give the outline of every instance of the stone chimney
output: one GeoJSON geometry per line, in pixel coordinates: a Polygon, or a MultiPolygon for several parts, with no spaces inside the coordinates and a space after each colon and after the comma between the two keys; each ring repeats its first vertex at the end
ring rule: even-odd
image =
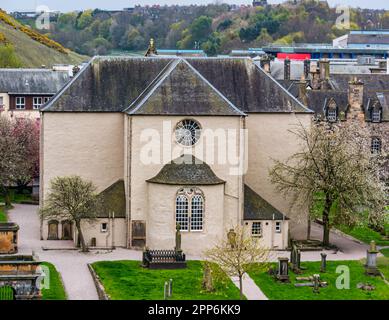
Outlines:
{"type": "Polygon", "coordinates": [[[353,120],[358,120],[362,122],[366,121],[365,120],[365,114],[363,110],[364,85],[362,81],[357,79],[357,77],[354,77],[349,83],[348,98],[349,108],[349,112],[348,119],[353,120]]]}
{"type": "Polygon", "coordinates": [[[330,61],[327,59],[322,59],[319,61],[320,79],[320,80],[324,81],[328,81],[330,78],[330,61]]]}
{"type": "Polygon", "coordinates": [[[313,62],[315,63],[311,63],[310,67],[311,81],[311,85],[313,90],[319,90],[320,88],[320,74],[318,69],[317,62],[313,62]]]}
{"type": "Polygon", "coordinates": [[[284,62],[284,80],[290,80],[291,78],[291,62],[289,58],[286,58],[284,62]]]}
{"type": "Polygon", "coordinates": [[[270,74],[271,72],[271,59],[269,55],[265,55],[261,57],[260,62],[261,68],[264,69],[265,72],[270,74]]]}
{"type": "Polygon", "coordinates": [[[299,91],[298,95],[298,99],[306,106],[308,106],[307,88],[307,82],[304,76],[302,76],[300,80],[297,84],[298,84],[299,91]]]}
{"type": "Polygon", "coordinates": [[[309,59],[305,59],[307,60],[304,60],[304,75],[305,79],[308,79],[309,77],[310,71],[311,61],[309,59]]]}

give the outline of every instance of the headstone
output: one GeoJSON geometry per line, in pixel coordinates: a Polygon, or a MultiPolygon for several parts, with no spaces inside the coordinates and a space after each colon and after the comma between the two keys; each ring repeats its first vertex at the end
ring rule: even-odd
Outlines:
{"type": "Polygon", "coordinates": [[[205,263],[204,269],[203,280],[203,289],[208,292],[210,292],[214,291],[213,281],[212,276],[212,271],[210,266],[209,263],[205,263]]]}
{"type": "Polygon", "coordinates": [[[320,283],[320,275],[318,274],[314,274],[313,277],[313,292],[315,293],[319,293],[320,283]]]}
{"type": "Polygon", "coordinates": [[[375,276],[380,275],[380,273],[377,267],[377,258],[378,250],[377,250],[375,241],[374,240],[370,242],[370,247],[367,251],[367,261],[365,266],[366,274],[368,275],[375,276]]]}
{"type": "Polygon", "coordinates": [[[288,258],[286,257],[279,257],[278,260],[279,261],[278,265],[278,269],[276,278],[280,281],[285,282],[289,282],[289,271],[288,258]]]}
{"type": "Polygon", "coordinates": [[[326,271],[326,267],[327,263],[326,260],[327,254],[325,253],[321,253],[321,265],[320,272],[325,273],[326,271]]]}
{"type": "Polygon", "coordinates": [[[235,233],[234,229],[230,229],[228,233],[227,234],[228,241],[232,249],[234,249],[236,246],[236,231],[235,233]]]}
{"type": "Polygon", "coordinates": [[[168,300],[169,296],[169,286],[168,282],[165,282],[164,285],[164,300],[168,300]]]}
{"type": "Polygon", "coordinates": [[[172,296],[172,289],[173,281],[174,280],[170,279],[168,285],[169,283],[168,288],[168,297],[171,298],[172,296]]]}
{"type": "Polygon", "coordinates": [[[181,239],[180,224],[177,224],[176,227],[176,232],[175,241],[176,245],[175,246],[175,250],[176,252],[180,252],[182,251],[181,246],[181,239]]]}

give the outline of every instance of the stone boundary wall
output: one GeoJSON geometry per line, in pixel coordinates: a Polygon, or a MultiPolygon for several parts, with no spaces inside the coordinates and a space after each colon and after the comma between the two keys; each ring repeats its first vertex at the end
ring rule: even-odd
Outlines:
{"type": "Polygon", "coordinates": [[[99,277],[94,270],[91,264],[88,263],[87,265],[92,277],[98,294],[99,300],[110,300],[108,295],[106,293],[104,287],[101,282],[99,277]]]}

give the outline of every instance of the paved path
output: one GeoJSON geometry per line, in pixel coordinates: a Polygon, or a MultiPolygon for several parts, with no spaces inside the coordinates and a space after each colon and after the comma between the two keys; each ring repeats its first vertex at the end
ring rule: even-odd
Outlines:
{"type": "MultiPolygon", "coordinates": [[[[268,300],[268,299],[265,295],[255,283],[249,275],[245,274],[243,278],[243,293],[249,301],[250,300],[268,300]]],[[[231,279],[235,285],[239,288],[240,288],[239,282],[239,278],[237,277],[232,277],[231,279]]]]}
{"type": "MultiPolygon", "coordinates": [[[[73,241],[40,241],[40,225],[37,213],[37,206],[25,205],[15,205],[14,209],[9,211],[10,221],[18,223],[20,227],[19,238],[19,252],[22,254],[31,254],[33,251],[41,261],[47,261],[53,263],[61,274],[69,299],[76,300],[91,300],[98,299],[96,290],[87,266],[88,263],[106,260],[141,260],[142,253],[138,251],[118,248],[118,249],[110,251],[103,250],[99,251],[92,251],[88,253],[81,253],[76,250],[50,250],[44,251],[41,247],[73,247],[73,241]]],[[[330,237],[331,242],[341,249],[337,252],[333,251],[325,251],[328,256],[328,260],[358,260],[366,256],[367,245],[362,245],[354,241],[331,232],[330,237]]],[[[244,293],[248,299],[262,300],[266,298],[250,277],[244,278],[244,293]]],[[[320,261],[320,252],[314,252],[302,252],[302,261],[320,261]]],[[[320,239],[321,235],[321,227],[315,223],[312,227],[312,238],[320,239]]],[[[278,257],[283,256],[289,257],[291,253],[284,251],[272,252],[271,260],[276,262],[278,257]]],[[[201,257],[188,256],[188,259],[201,259],[201,257]]]]}
{"type": "Polygon", "coordinates": [[[40,225],[37,213],[37,206],[25,205],[15,205],[14,209],[9,211],[9,220],[18,223],[20,227],[19,236],[19,253],[24,254],[31,254],[33,251],[41,261],[47,261],[53,263],[61,274],[69,300],[97,300],[98,296],[91,276],[87,266],[88,263],[105,260],[141,260],[142,253],[134,250],[120,249],[109,251],[104,250],[98,251],[92,251],[86,254],[78,252],[77,250],[52,250],[44,251],[41,247],[73,247],[73,241],[40,241],[40,225]]]}

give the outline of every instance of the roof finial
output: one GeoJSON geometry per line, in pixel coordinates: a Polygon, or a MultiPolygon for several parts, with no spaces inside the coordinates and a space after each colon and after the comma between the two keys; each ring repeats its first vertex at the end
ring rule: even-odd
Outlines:
{"type": "Polygon", "coordinates": [[[157,53],[158,55],[157,50],[155,46],[155,43],[153,38],[150,39],[150,40],[148,49],[145,55],[146,57],[149,56],[157,55],[157,53]]]}

